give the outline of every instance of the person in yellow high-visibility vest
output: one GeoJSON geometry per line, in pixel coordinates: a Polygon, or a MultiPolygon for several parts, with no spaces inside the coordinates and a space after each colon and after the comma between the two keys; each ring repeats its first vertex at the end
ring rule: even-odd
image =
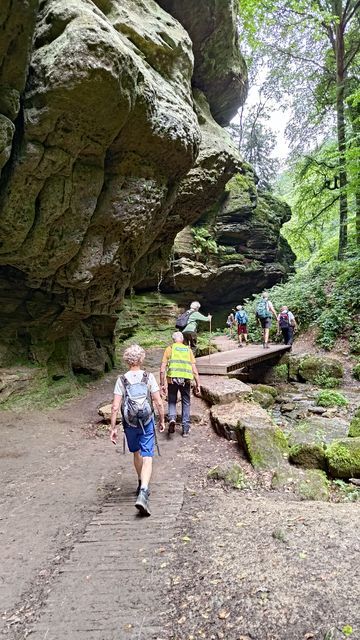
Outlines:
{"type": "Polygon", "coordinates": [[[182,423],[182,433],[183,437],[188,437],[190,430],[190,410],[191,388],[191,381],[195,379],[196,388],[196,392],[200,394],[200,382],[194,356],[190,346],[183,344],[184,338],[182,332],[178,331],[173,334],[173,344],[165,349],[160,370],[160,386],[162,394],[166,395],[166,383],[167,381],[168,404],[168,433],[169,435],[175,432],[176,420],[176,405],[178,394],[180,391],[182,407],[181,417],[182,423]]]}

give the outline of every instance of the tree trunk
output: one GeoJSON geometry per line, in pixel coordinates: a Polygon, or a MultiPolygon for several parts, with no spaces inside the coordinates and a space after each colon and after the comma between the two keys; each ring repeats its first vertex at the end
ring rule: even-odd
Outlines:
{"type": "Polygon", "coordinates": [[[337,136],[339,156],[339,176],[340,188],[339,211],[339,236],[338,259],[343,260],[347,246],[348,234],[347,235],[348,215],[347,180],[346,159],[346,139],[345,116],[345,109],[344,105],[345,91],[344,32],[342,5],[342,0],[335,0],[336,14],[339,18],[339,22],[336,26],[335,50],[336,56],[336,103],[337,125],[337,136]]]}

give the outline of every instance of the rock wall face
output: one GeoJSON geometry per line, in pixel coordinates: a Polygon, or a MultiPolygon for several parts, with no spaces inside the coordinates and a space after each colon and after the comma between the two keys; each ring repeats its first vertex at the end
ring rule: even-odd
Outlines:
{"type": "Polygon", "coordinates": [[[228,179],[244,165],[221,127],[245,97],[246,73],[236,38],[234,3],[197,1],[192,23],[186,1],[184,15],[177,15],[171,2],[148,0],[13,0],[0,7],[2,34],[0,49],[0,274],[0,364],[9,364],[17,358],[28,358],[45,365],[56,375],[56,369],[98,373],[111,366],[113,350],[112,339],[117,311],[127,288],[142,280],[163,261],[177,232],[203,214],[220,196],[228,179]],[[212,33],[207,46],[206,33],[198,29],[201,14],[212,17],[212,33]],[[220,43],[230,32],[231,40],[226,42],[227,55],[217,57],[220,43]]]}
{"type": "Polygon", "coordinates": [[[295,257],[287,241],[280,236],[280,228],[290,217],[291,211],[288,205],[266,192],[257,191],[252,170],[248,168],[230,180],[222,202],[192,227],[188,227],[178,234],[175,241],[173,261],[160,287],[164,292],[181,294],[181,299],[196,299],[214,306],[236,305],[252,294],[272,286],[281,280],[292,270],[295,257]]]}

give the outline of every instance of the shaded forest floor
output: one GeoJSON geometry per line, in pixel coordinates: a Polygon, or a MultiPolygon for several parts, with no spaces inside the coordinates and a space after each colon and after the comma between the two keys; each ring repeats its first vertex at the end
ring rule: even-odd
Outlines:
{"type": "Polygon", "coordinates": [[[72,640],[150,640],[195,640],[199,638],[237,640],[321,640],[360,639],[359,572],[359,550],[360,509],[356,503],[333,504],[297,501],[291,493],[271,492],[266,474],[260,477],[238,451],[237,446],[217,437],[209,427],[207,409],[196,403],[192,408],[202,420],[193,426],[190,439],[182,440],[178,433],[169,441],[163,436],[159,437],[163,456],[155,458],[151,519],[137,519],[133,505],[134,475],[129,454],[121,455],[122,444],[113,448],[103,427],[96,425],[98,404],[111,398],[115,373],[92,387],[84,397],[76,399],[60,409],[28,412],[25,416],[14,412],[0,413],[1,463],[0,563],[2,571],[0,584],[1,634],[15,640],[26,638],[55,640],[66,637],[72,640]],[[218,463],[231,460],[240,463],[247,480],[247,489],[236,490],[207,479],[208,470],[218,463]]]}

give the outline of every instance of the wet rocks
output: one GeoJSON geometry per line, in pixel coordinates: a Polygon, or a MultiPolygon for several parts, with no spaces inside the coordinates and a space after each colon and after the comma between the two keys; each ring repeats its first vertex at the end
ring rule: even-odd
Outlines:
{"type": "Polygon", "coordinates": [[[266,409],[274,405],[277,395],[277,391],[272,387],[267,385],[261,384],[256,385],[251,385],[253,392],[252,397],[254,401],[258,403],[262,408],[266,409]]]}

